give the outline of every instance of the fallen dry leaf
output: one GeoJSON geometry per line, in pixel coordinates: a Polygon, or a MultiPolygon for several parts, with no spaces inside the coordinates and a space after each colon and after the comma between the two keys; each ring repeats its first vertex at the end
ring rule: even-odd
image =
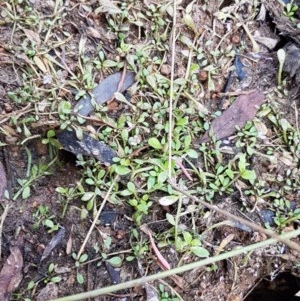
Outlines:
{"type": "Polygon", "coordinates": [[[44,63],[38,56],[34,56],[34,58],[33,59],[38,68],[44,73],[47,73],[48,71],[44,63]]]}
{"type": "Polygon", "coordinates": [[[229,234],[228,236],[224,238],[220,244],[216,253],[217,256],[219,254],[225,249],[226,245],[227,245],[234,239],[235,235],[233,234],[229,234]]]}
{"type": "Polygon", "coordinates": [[[29,29],[23,28],[22,29],[24,32],[27,38],[31,41],[35,42],[38,45],[36,46],[40,46],[41,42],[40,37],[38,33],[29,29]]]}
{"type": "Polygon", "coordinates": [[[88,28],[87,26],[86,32],[89,37],[100,39],[102,38],[102,36],[100,32],[100,31],[93,27],[89,26],[88,28]]]}
{"type": "Polygon", "coordinates": [[[210,137],[215,136],[218,140],[229,136],[233,134],[236,130],[236,126],[242,128],[246,123],[254,118],[260,105],[264,102],[264,95],[260,92],[256,90],[252,93],[241,95],[235,100],[233,104],[218,117],[212,122],[210,130],[204,134],[202,138],[196,141],[196,145],[197,144],[210,141],[210,137]]]}
{"type": "Polygon", "coordinates": [[[49,243],[45,248],[42,256],[40,262],[41,262],[47,258],[55,247],[59,244],[60,244],[63,239],[65,235],[65,228],[61,227],[58,231],[54,236],[49,243]]]}
{"type": "Polygon", "coordinates": [[[14,291],[18,286],[22,279],[22,275],[21,272],[23,265],[23,259],[22,254],[19,248],[17,247],[13,247],[10,249],[11,253],[7,259],[0,273],[0,300],[3,301],[8,301],[9,299],[10,293],[14,291]]]}

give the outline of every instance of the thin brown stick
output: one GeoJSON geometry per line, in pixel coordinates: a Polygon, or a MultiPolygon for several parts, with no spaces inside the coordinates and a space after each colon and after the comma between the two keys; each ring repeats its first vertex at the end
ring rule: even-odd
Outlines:
{"type": "Polygon", "coordinates": [[[188,197],[194,201],[199,203],[206,207],[219,213],[231,219],[239,222],[249,227],[254,230],[265,234],[283,243],[290,248],[297,251],[300,256],[300,246],[296,243],[288,239],[282,238],[274,232],[270,230],[266,229],[247,220],[232,214],[222,209],[215,205],[212,205],[198,198],[179,188],[173,183],[169,180],[169,184],[177,191],[188,197]]]}

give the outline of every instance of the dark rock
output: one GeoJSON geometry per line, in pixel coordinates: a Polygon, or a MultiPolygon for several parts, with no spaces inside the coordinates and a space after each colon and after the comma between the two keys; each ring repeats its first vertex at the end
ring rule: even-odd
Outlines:
{"type": "Polygon", "coordinates": [[[97,140],[93,138],[86,134],[83,134],[82,140],[78,139],[74,131],[65,130],[57,134],[57,138],[60,143],[64,149],[71,152],[71,153],[84,155],[94,157],[102,163],[107,163],[111,164],[114,157],[118,157],[115,151],[103,142],[97,140]]]}
{"type": "MultiPolygon", "coordinates": [[[[122,87],[118,90],[120,82],[122,78],[122,72],[118,72],[109,76],[102,81],[99,85],[95,87],[91,93],[94,97],[94,101],[98,104],[102,104],[109,100],[113,98],[113,97],[116,92],[121,92],[121,93],[125,91],[134,83],[134,79],[135,75],[133,72],[126,72],[123,83],[122,87]]],[[[79,101],[74,109],[75,113],[79,113],[81,115],[86,116],[90,114],[94,109],[93,102],[89,94],[87,94],[79,101]]]]}

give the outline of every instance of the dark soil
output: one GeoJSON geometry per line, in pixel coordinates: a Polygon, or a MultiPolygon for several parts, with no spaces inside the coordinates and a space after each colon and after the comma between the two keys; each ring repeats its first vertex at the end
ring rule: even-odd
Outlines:
{"type": "MultiPolygon", "coordinates": [[[[84,56],[96,58],[100,42],[110,59],[126,60],[116,52],[118,45],[116,34],[108,29],[107,12],[93,13],[98,6],[97,1],[86,2],[69,0],[64,3],[60,21],[53,24],[51,39],[47,45],[41,45],[40,52],[47,46],[47,53],[58,61],[64,68],[55,67],[61,74],[53,81],[58,81],[53,87],[55,96],[43,94],[42,77],[28,81],[22,76],[30,66],[24,49],[29,49],[28,35],[21,28],[37,30],[38,26],[31,26],[21,19],[15,28],[14,22],[0,22],[0,102],[1,158],[5,171],[10,199],[3,198],[1,211],[3,218],[0,271],[10,254],[12,246],[18,246],[22,252],[24,262],[21,281],[10,295],[8,300],[49,300],[95,289],[157,273],[162,270],[150,248],[148,237],[137,226],[132,218],[133,210],[126,201],[116,203],[114,199],[109,199],[84,249],[89,258],[77,267],[75,259],[91,226],[94,217],[107,192],[101,191],[93,208],[87,213],[84,209],[86,205],[79,196],[66,200],[55,190],[59,187],[74,188],[82,179],[85,167],[78,166],[76,156],[64,150],[58,150],[58,160],[48,169],[49,173],[32,182],[28,199],[12,198],[21,186],[18,180],[28,178],[28,166],[48,164],[52,159],[49,149],[42,141],[50,129],[59,131],[61,122],[56,108],[60,99],[68,99],[75,105],[73,89],[68,83],[73,73],[80,74],[78,46],[87,37],[84,56]],[[39,213],[39,208],[47,208],[47,217],[65,230],[65,234],[47,257],[43,258],[44,252],[57,230],[52,231],[41,223],[46,219],[39,213]],[[103,254],[111,258],[114,254],[124,259],[119,267],[112,267],[103,254]],[[28,123],[38,105],[45,106],[38,119],[28,123]],[[12,101],[7,94],[19,91],[23,101],[12,101]],[[23,130],[24,124],[30,129],[30,137],[37,136],[27,142],[23,130]],[[61,47],[54,44],[66,39],[66,32],[72,38],[61,47]],[[30,85],[36,93],[31,94],[26,92],[30,85]],[[4,217],[5,204],[11,207],[4,217]],[[79,274],[84,278],[83,284],[78,281],[79,274]],[[62,279],[56,283],[52,278],[58,276],[62,279]],[[34,94],[40,100],[31,102],[34,94]],[[138,267],[138,263],[143,266],[144,275],[138,267]],[[129,255],[135,258],[131,261],[125,260],[129,255]],[[134,240],[134,231],[139,234],[134,240]],[[34,282],[33,288],[27,287],[34,282]],[[108,237],[112,243],[107,244],[108,237]],[[81,215],[86,212],[87,218],[81,215]]],[[[242,301],[295,300],[293,296],[300,290],[296,254],[281,244],[277,244],[243,255],[219,262],[215,266],[200,268],[180,275],[183,288],[171,278],[151,284],[157,289],[162,284],[172,297],[162,300],[176,300],[175,291],[185,300],[222,301],[242,301]],[[278,274],[279,283],[271,285],[278,274]]],[[[276,56],[276,48],[270,49],[259,43],[260,53],[254,53],[249,39],[237,20],[218,21],[213,14],[220,9],[232,6],[234,1],[226,1],[219,7],[218,1],[210,1],[204,10],[204,1],[197,1],[191,14],[197,28],[203,31],[199,44],[214,36],[212,45],[206,47],[205,51],[221,50],[234,43],[241,49],[241,60],[248,78],[244,81],[239,81],[235,73],[229,92],[257,89],[264,94],[267,102],[274,102],[288,121],[295,126],[299,121],[292,105],[294,101],[299,108],[298,80],[286,69],[284,74],[288,82],[289,97],[278,98],[273,89],[277,86],[278,63],[276,56]]],[[[226,219],[216,213],[204,211],[186,215],[181,220],[181,224],[189,227],[193,220],[198,233],[203,233],[203,245],[214,254],[267,239],[264,234],[243,229],[228,224],[226,219]],[[209,227],[221,223],[215,228],[209,227]],[[223,242],[225,247],[219,249],[223,242]]],[[[229,97],[220,98],[234,60],[227,58],[218,63],[222,70],[214,78],[214,89],[209,91],[206,74],[196,80],[203,81],[204,91],[197,90],[193,97],[201,99],[200,104],[212,112],[229,107],[229,97]]],[[[250,18],[251,1],[243,1],[236,14],[245,21],[252,34],[271,38],[276,37],[280,43],[291,42],[298,47],[296,38],[290,38],[286,32],[284,41],[273,22],[274,14],[268,13],[266,20],[258,21],[250,18]]],[[[176,213],[176,206],[163,207],[155,201],[148,215],[143,218],[143,223],[148,224],[158,241],[164,240],[163,234],[170,230],[170,224],[164,219],[167,212],[176,213]]],[[[214,203],[238,216],[244,216],[244,205],[253,208],[254,204],[244,200],[237,190],[231,196],[219,194],[214,203]]],[[[31,7],[33,17],[37,13],[39,20],[48,20],[56,1],[23,1],[17,13],[27,21],[26,7],[31,7]]],[[[287,157],[273,167],[261,157],[253,159],[252,168],[263,177],[285,174],[287,157]]],[[[108,295],[96,297],[89,300],[150,300],[144,288],[136,287],[108,295]]],[[[198,259],[190,254],[182,257],[170,243],[160,250],[172,267],[192,262],[198,259]]],[[[130,24],[130,31],[125,43],[135,45],[150,43],[146,23],[141,33],[134,24],[130,24]]],[[[185,73],[187,58],[182,54],[186,47],[179,42],[176,49],[175,79],[185,73]]],[[[112,118],[124,114],[132,114],[129,107],[120,105],[119,111],[111,113],[112,118]]],[[[161,72],[170,77],[171,52],[161,72]]],[[[183,9],[191,1],[182,1],[177,24],[182,24],[183,9]]],[[[132,100],[141,96],[151,98],[151,92],[140,89],[132,100]]],[[[108,74],[94,71],[95,82],[101,81],[108,74]]],[[[138,10],[151,1],[124,1],[134,3],[138,10]]],[[[182,34],[193,40],[193,32],[182,26],[182,34]]],[[[254,213],[247,216],[256,223],[263,224],[259,216],[254,213]]],[[[11,4],[0,4],[2,11],[11,9],[11,4]]],[[[99,125],[90,120],[84,129],[92,125],[99,130],[99,125]]],[[[291,198],[299,205],[299,195],[291,194],[291,198]]],[[[46,32],[41,30],[39,34],[43,42],[46,32]]],[[[109,176],[109,167],[103,165],[103,169],[109,176]]],[[[135,150],[138,155],[144,154],[143,150],[135,150]]],[[[93,161],[88,167],[93,168],[97,162],[93,161]]],[[[290,230],[298,227],[296,221],[290,230]]],[[[78,87],[84,90],[84,86],[79,82],[78,87]]],[[[114,112],[115,106],[110,104],[110,109],[114,112]]],[[[119,188],[125,184],[120,180],[119,188]]],[[[187,100],[179,99],[180,104],[187,100]]]]}

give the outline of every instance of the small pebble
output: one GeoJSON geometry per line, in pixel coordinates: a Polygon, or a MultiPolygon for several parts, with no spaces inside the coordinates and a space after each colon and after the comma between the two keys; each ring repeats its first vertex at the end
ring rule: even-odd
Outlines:
{"type": "Polygon", "coordinates": [[[8,113],[12,112],[12,107],[10,103],[5,103],[3,104],[5,112],[8,113]]]}
{"type": "Polygon", "coordinates": [[[202,82],[206,81],[208,77],[208,72],[203,70],[199,72],[198,77],[199,81],[202,82]]]}
{"type": "Polygon", "coordinates": [[[125,234],[125,230],[121,229],[118,229],[116,232],[116,238],[120,240],[123,239],[124,239],[126,232],[125,234]]]}
{"type": "Polygon", "coordinates": [[[240,37],[237,35],[233,35],[231,38],[231,43],[235,45],[241,44],[240,43],[240,37]]]}
{"type": "Polygon", "coordinates": [[[166,64],[163,64],[161,67],[161,74],[166,75],[170,75],[171,73],[171,66],[166,64]]]}

